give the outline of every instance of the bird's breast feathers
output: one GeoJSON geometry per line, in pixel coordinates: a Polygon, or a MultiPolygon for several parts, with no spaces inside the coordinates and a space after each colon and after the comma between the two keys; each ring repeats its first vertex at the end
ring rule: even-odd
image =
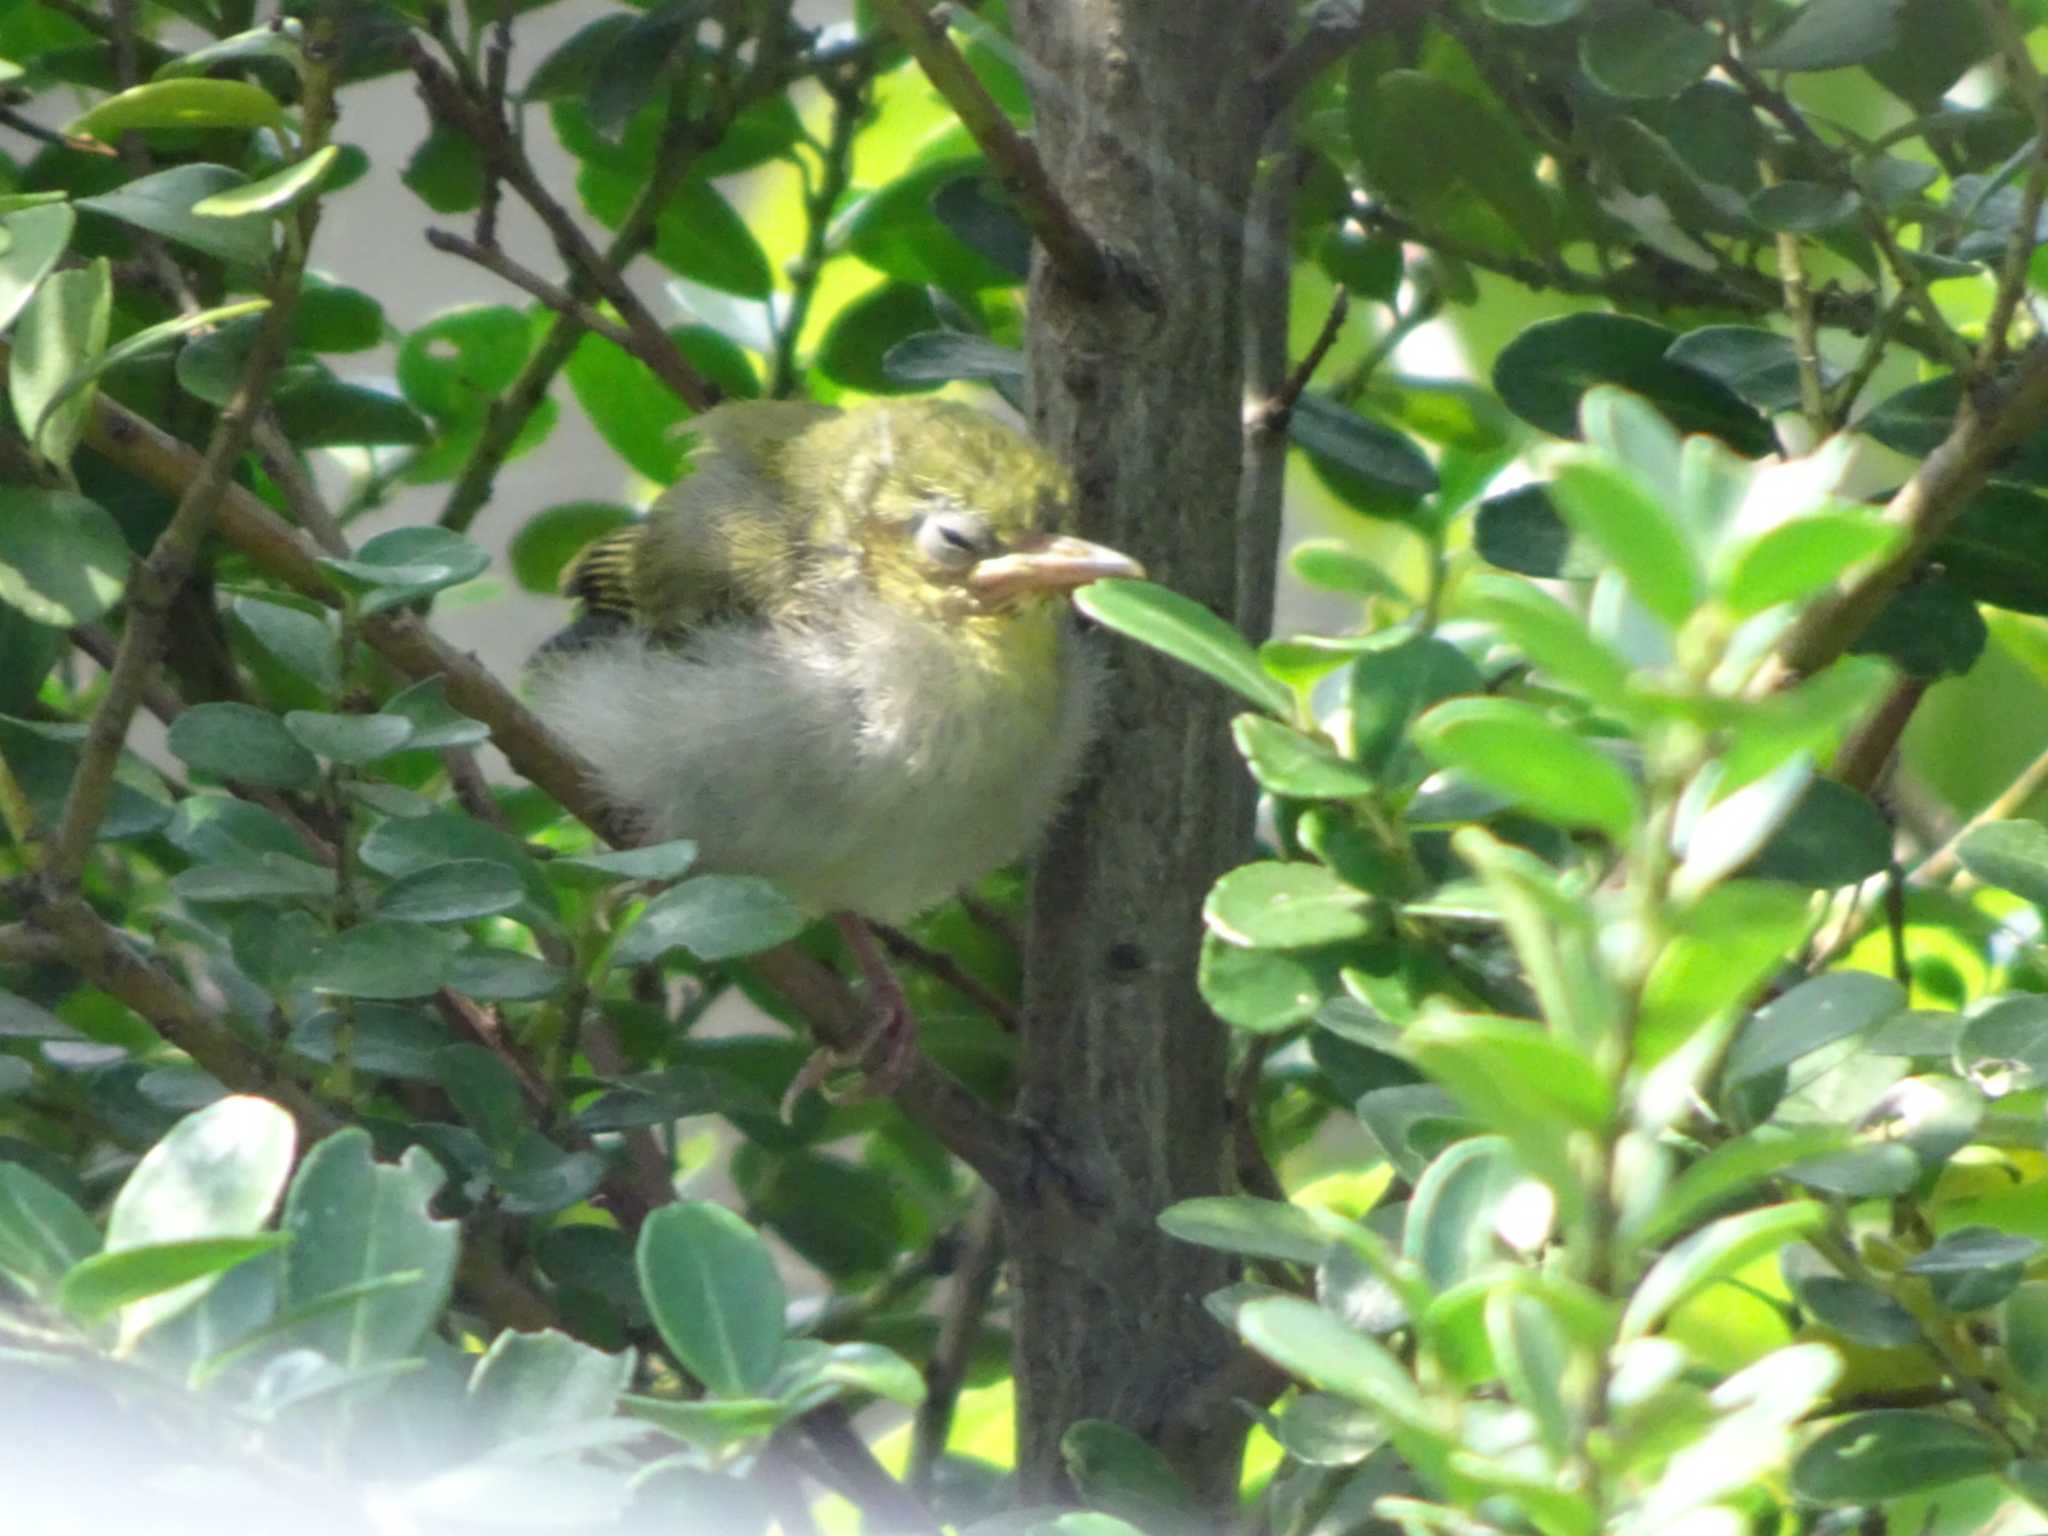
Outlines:
{"type": "Polygon", "coordinates": [[[1031,848],[1071,784],[1089,733],[1093,666],[1063,611],[1049,605],[1003,621],[1010,629],[970,633],[909,618],[873,600],[852,598],[828,628],[738,621],[712,624],[671,645],[633,634],[547,658],[534,677],[540,712],[593,764],[606,797],[636,817],[650,836],[694,838],[704,868],[770,875],[815,911],[848,910],[886,921],[906,919],[1031,848]]]}

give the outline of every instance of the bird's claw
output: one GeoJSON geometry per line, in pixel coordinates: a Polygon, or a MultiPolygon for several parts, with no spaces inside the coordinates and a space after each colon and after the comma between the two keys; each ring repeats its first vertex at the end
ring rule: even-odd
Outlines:
{"type": "Polygon", "coordinates": [[[917,1056],[917,1025],[900,989],[890,988],[892,995],[877,999],[879,1007],[867,1032],[857,1044],[844,1048],[821,1046],[812,1053],[791,1083],[781,1102],[783,1120],[792,1120],[797,1102],[808,1092],[816,1088],[829,1103],[840,1104],[893,1096],[907,1081],[917,1056]]]}

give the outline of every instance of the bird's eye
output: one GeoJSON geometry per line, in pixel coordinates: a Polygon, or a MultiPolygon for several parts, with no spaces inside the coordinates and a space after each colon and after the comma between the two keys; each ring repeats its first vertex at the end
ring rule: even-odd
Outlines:
{"type": "Polygon", "coordinates": [[[993,549],[994,539],[985,522],[974,515],[955,511],[929,513],[919,524],[915,537],[919,552],[935,564],[948,569],[963,569],[974,564],[993,549]]]}

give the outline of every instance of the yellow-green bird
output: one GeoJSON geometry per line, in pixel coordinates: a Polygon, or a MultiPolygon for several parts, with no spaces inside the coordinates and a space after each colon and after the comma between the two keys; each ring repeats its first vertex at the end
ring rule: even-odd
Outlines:
{"type": "Polygon", "coordinates": [[[773,877],[812,911],[838,917],[866,976],[881,1030],[869,1059],[900,1070],[913,1036],[903,997],[859,917],[893,923],[914,916],[1030,848],[1068,792],[1090,733],[1095,671],[1063,599],[1087,581],[1144,574],[1130,557],[1070,534],[1074,490],[1065,469],[1027,437],[977,409],[927,398],[837,410],[793,401],[726,404],[696,420],[693,473],[657,501],[647,518],[591,546],[564,578],[583,612],[535,661],[535,699],[543,717],[593,764],[602,793],[650,838],[694,838],[703,868],[773,877]]]}

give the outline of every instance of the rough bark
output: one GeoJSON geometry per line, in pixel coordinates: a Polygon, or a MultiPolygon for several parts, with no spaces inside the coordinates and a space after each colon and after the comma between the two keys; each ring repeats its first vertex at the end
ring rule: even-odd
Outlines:
{"type": "MultiPolygon", "coordinates": [[[[1039,863],[1019,1112],[1040,1137],[1055,1174],[1008,1208],[1016,1302],[1021,1481],[1027,1501],[1066,1494],[1058,1437],[1078,1418],[1110,1419],[1152,1440],[1213,1508],[1228,1501],[1246,1421],[1216,1386],[1232,1340],[1202,1308],[1202,1297],[1231,1278],[1224,1259],[1164,1237],[1154,1219],[1164,1205],[1227,1187],[1226,1035],[1195,992],[1201,902],[1215,875],[1246,855],[1253,794],[1228,745],[1229,699],[1175,665],[1121,644],[1091,789],[1039,863]]],[[[1075,469],[1087,531],[1140,556],[1158,580],[1262,631],[1269,607],[1271,554],[1240,559],[1245,232],[1263,124],[1254,73],[1274,53],[1282,7],[1273,0],[1019,0],[1012,10],[1033,75],[1038,145],[1057,191],[1123,271],[1105,295],[1082,297],[1040,262],[1032,283],[1030,356],[1034,427],[1075,469]]]]}

